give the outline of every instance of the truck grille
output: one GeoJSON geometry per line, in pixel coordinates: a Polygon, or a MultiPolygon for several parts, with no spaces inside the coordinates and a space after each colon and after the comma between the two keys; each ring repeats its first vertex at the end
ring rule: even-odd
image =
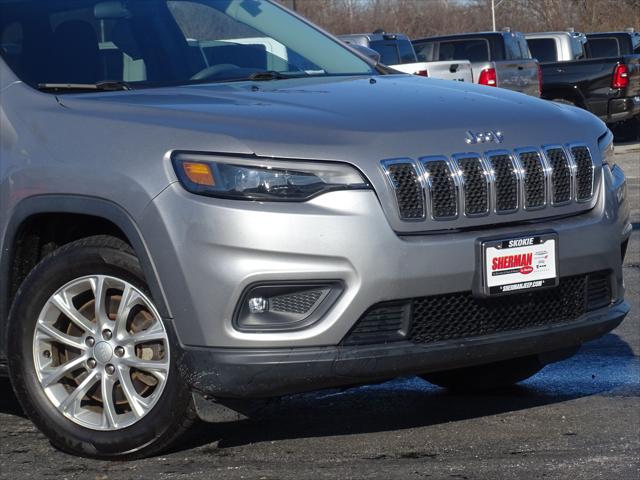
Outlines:
{"type": "Polygon", "coordinates": [[[474,337],[574,321],[587,312],[608,306],[611,302],[610,272],[598,272],[589,274],[561,278],[559,286],[555,288],[495,298],[482,299],[474,297],[470,292],[463,292],[417,298],[375,305],[361,318],[343,341],[344,345],[356,345],[377,344],[406,340],[420,344],[474,337]]]}
{"type": "Polygon", "coordinates": [[[385,161],[383,167],[393,189],[400,218],[406,221],[423,221],[427,219],[446,221],[455,219],[462,215],[466,217],[476,217],[494,214],[511,214],[524,210],[537,210],[591,200],[594,194],[595,180],[595,164],[588,148],[584,145],[573,145],[566,149],[561,146],[548,147],[541,149],[536,148],[490,152],[483,156],[479,154],[455,155],[451,157],[424,157],[418,162],[408,159],[385,161]]]}

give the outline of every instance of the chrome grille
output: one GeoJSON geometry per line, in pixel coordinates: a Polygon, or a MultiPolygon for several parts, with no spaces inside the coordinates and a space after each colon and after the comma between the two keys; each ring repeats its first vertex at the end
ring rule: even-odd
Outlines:
{"type": "Polygon", "coordinates": [[[562,148],[551,148],[547,150],[547,156],[549,160],[552,173],[551,177],[552,191],[552,200],[554,205],[557,205],[569,202],[571,198],[572,169],[567,156],[562,148]]]}
{"type": "Polygon", "coordinates": [[[546,184],[545,167],[541,155],[537,152],[533,151],[521,152],[519,158],[524,174],[524,204],[526,209],[534,209],[544,207],[546,202],[546,184]]]}
{"type": "Polygon", "coordinates": [[[400,216],[403,220],[415,220],[424,218],[425,214],[424,196],[422,187],[421,185],[413,163],[391,163],[386,167],[389,178],[395,190],[400,216]]]}
{"type": "Polygon", "coordinates": [[[457,187],[454,179],[455,173],[446,159],[439,158],[429,159],[422,159],[422,163],[425,170],[430,192],[430,206],[433,218],[437,220],[453,218],[457,217],[458,213],[458,204],[457,187]]]}
{"type": "Polygon", "coordinates": [[[495,199],[496,211],[500,213],[508,213],[518,210],[518,198],[519,182],[517,169],[510,154],[497,154],[489,157],[493,173],[495,185],[495,199]]]}
{"type": "MultiPolygon", "coordinates": [[[[577,210],[578,204],[593,199],[595,193],[596,165],[587,146],[580,144],[566,146],[553,146],[488,152],[484,154],[470,153],[447,156],[423,157],[417,162],[409,158],[385,161],[381,163],[394,193],[400,220],[418,222],[429,218],[434,220],[451,221],[456,219],[468,223],[472,218],[493,214],[514,214],[520,211],[541,211],[531,213],[532,217],[540,217],[545,209],[573,205],[558,210],[559,214],[577,210]]],[[[525,219],[520,213],[516,220],[525,219]]]]}
{"type": "Polygon", "coordinates": [[[594,178],[594,166],[588,148],[584,146],[576,146],[571,148],[571,152],[576,168],[576,197],[578,201],[585,201],[591,198],[593,194],[594,178]]]}
{"type": "Polygon", "coordinates": [[[464,204],[464,211],[467,216],[475,216],[487,214],[489,210],[489,203],[488,194],[489,184],[487,172],[480,157],[458,157],[457,162],[463,182],[464,204]]]}

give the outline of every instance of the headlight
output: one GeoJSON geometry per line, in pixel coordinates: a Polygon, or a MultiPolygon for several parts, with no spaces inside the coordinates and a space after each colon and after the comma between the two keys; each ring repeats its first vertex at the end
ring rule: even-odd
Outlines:
{"type": "Polygon", "coordinates": [[[598,142],[602,157],[603,164],[608,165],[612,170],[616,164],[614,156],[615,152],[614,150],[613,135],[609,130],[605,135],[601,136],[598,142]]]}
{"type": "Polygon", "coordinates": [[[216,197],[234,199],[268,201],[305,201],[326,192],[339,190],[370,189],[370,185],[355,168],[343,163],[265,160],[214,157],[201,154],[179,154],[173,157],[174,168],[179,179],[184,188],[191,193],[216,197]]]}

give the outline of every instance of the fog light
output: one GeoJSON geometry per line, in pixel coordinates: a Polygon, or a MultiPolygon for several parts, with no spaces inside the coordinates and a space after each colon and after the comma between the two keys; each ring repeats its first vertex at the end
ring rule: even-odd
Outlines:
{"type": "Polygon", "coordinates": [[[342,282],[317,283],[264,284],[254,285],[248,288],[243,295],[239,303],[234,316],[234,327],[241,331],[289,331],[308,327],[324,316],[341,294],[343,290],[342,282]]]}
{"type": "Polygon", "coordinates": [[[265,313],[268,309],[268,302],[265,298],[259,297],[249,299],[248,304],[249,311],[252,313],[265,313]]]}

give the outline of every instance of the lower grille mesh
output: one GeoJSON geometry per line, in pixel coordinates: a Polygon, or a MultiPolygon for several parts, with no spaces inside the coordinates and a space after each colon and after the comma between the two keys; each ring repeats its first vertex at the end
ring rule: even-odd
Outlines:
{"type": "Polygon", "coordinates": [[[498,333],[574,321],[585,313],[609,305],[611,301],[610,275],[607,271],[562,278],[557,288],[518,294],[497,298],[479,299],[466,292],[416,298],[398,302],[392,302],[376,305],[363,316],[343,341],[345,345],[377,344],[405,340],[421,344],[457,339],[470,338],[498,333]]]}

